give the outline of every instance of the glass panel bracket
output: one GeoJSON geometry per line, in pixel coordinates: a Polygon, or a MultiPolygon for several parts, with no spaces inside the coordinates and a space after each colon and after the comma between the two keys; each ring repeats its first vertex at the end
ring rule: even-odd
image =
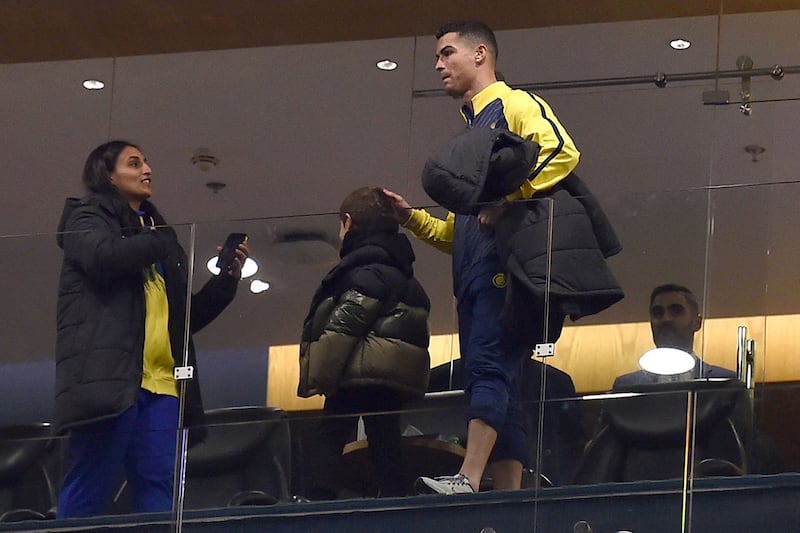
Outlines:
{"type": "Polygon", "coordinates": [[[174,378],[178,381],[184,381],[193,379],[194,367],[192,366],[183,366],[179,367],[174,367],[174,378]]]}
{"type": "Polygon", "coordinates": [[[554,355],[555,351],[555,343],[541,343],[541,344],[535,344],[534,355],[538,357],[549,357],[554,355]]]}

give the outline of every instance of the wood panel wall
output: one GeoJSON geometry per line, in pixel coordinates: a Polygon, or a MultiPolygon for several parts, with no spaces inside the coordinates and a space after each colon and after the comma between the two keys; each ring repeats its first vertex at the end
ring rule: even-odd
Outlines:
{"type": "MultiPolygon", "coordinates": [[[[610,388],[616,376],[638,369],[638,358],[653,346],[649,322],[566,327],[556,346],[556,354],[547,362],[571,375],[578,393],[605,391],[610,388]]],[[[764,317],[743,317],[707,319],[695,338],[695,352],[703,355],[706,362],[736,370],[737,329],[740,324],[748,327],[748,337],[755,339],[757,348],[756,377],[758,382],[800,381],[800,358],[795,356],[795,347],[800,346],[800,315],[780,315],[764,317]]],[[[266,397],[267,405],[279,407],[289,411],[321,409],[323,401],[321,396],[305,399],[295,396],[299,376],[298,345],[270,346],[266,397]]],[[[456,335],[438,335],[431,338],[431,365],[435,366],[458,356],[458,340],[456,335]]]]}

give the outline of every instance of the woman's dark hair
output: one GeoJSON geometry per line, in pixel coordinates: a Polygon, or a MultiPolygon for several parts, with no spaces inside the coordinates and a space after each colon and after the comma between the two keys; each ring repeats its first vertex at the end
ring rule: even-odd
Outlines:
{"type": "Polygon", "coordinates": [[[115,170],[117,161],[120,154],[126,147],[133,147],[139,149],[138,145],[122,140],[114,140],[101,145],[94,149],[87,158],[84,168],[82,180],[87,190],[92,192],[105,193],[114,191],[115,187],[111,184],[110,177],[115,170]]]}
{"type": "Polygon", "coordinates": [[[366,231],[388,232],[393,233],[398,231],[398,223],[395,217],[394,203],[384,193],[381,187],[362,187],[351,192],[342,203],[339,210],[340,218],[344,222],[346,213],[350,215],[354,228],[366,231]]]}

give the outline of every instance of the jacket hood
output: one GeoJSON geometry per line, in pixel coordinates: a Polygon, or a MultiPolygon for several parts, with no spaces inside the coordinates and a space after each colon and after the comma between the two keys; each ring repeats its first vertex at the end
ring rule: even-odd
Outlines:
{"type": "Polygon", "coordinates": [[[391,263],[402,271],[409,278],[413,276],[413,264],[415,257],[411,244],[405,234],[397,233],[371,232],[364,232],[354,229],[347,233],[342,244],[340,255],[342,259],[353,253],[370,246],[378,247],[388,255],[391,263]]]}
{"type": "MultiPolygon", "coordinates": [[[[58,246],[63,249],[63,237],[67,229],[67,224],[72,213],[80,206],[93,205],[99,205],[110,214],[119,218],[124,227],[134,228],[138,229],[138,225],[135,219],[135,214],[121,195],[97,193],[92,192],[81,198],[70,197],[66,199],[60,220],[58,225],[56,238],[58,246]]],[[[146,200],[141,203],[141,209],[153,217],[157,225],[165,225],[166,223],[154,205],[146,200]]]]}
{"type": "Polygon", "coordinates": [[[79,207],[85,205],[100,205],[110,212],[120,211],[119,202],[123,201],[121,195],[117,201],[112,195],[96,193],[90,193],[81,198],[77,198],[71,197],[66,199],[63,211],[58,225],[57,242],[59,247],[63,249],[63,238],[64,234],[67,230],[67,224],[72,213],[79,207]]]}
{"type": "Polygon", "coordinates": [[[63,235],[65,231],[66,223],[70,215],[81,202],[81,199],[77,198],[66,198],[61,217],[58,225],[56,238],[59,248],[63,249],[64,244],[63,241],[63,235]]]}

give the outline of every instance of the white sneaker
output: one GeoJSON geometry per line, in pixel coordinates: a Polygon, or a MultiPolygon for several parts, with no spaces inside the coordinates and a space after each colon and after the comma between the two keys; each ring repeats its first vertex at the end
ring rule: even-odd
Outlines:
{"type": "Polygon", "coordinates": [[[475,493],[466,475],[460,473],[453,476],[445,476],[433,478],[427,477],[419,477],[415,482],[415,489],[418,494],[464,494],[475,493]]]}

